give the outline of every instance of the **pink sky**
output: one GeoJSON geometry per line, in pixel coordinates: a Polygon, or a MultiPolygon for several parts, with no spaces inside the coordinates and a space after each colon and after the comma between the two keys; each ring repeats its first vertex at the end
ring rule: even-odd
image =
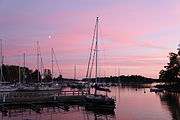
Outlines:
{"type": "MultiPolygon", "coordinates": [[[[124,75],[134,75],[136,74],[154,78],[158,78],[159,72],[168,61],[167,54],[172,51],[176,52],[177,45],[179,44],[180,34],[180,8],[179,10],[180,0],[160,0],[156,1],[148,0],[128,0],[124,1],[120,0],[78,0],[74,1],[70,0],[33,0],[29,1],[19,0],[0,0],[0,37],[3,41],[3,54],[5,57],[4,64],[12,64],[19,65],[18,55],[21,54],[26,53],[26,66],[35,69],[36,67],[36,41],[39,41],[40,47],[42,54],[44,64],[46,68],[51,68],[51,48],[54,48],[63,76],[67,78],[73,78],[73,67],[75,63],[77,66],[77,78],[81,79],[85,77],[93,31],[96,17],[99,16],[101,34],[99,35],[100,39],[99,66],[99,76],[113,76],[118,75],[118,69],[120,69],[120,73],[124,75]],[[49,39],[49,34],[53,38],[49,39]]],[[[21,59],[21,66],[22,64],[22,57],[21,59]]],[[[58,72],[56,69],[56,76],[58,72]]]]}

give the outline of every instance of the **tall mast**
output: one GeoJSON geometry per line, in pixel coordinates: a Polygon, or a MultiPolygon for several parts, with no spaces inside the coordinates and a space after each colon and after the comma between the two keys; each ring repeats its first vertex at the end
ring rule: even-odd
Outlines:
{"type": "Polygon", "coordinates": [[[39,50],[38,45],[39,47],[39,42],[37,40],[37,78],[39,83],[39,50]]]}
{"type": "Polygon", "coordinates": [[[25,81],[25,52],[23,55],[23,84],[25,81]]]}
{"type": "Polygon", "coordinates": [[[96,23],[96,44],[95,48],[96,56],[96,71],[95,72],[96,82],[97,84],[97,80],[98,70],[98,60],[97,62],[98,58],[98,18],[97,16],[96,23]]]}
{"type": "MultiPolygon", "coordinates": [[[[41,77],[45,77],[44,76],[44,72],[43,74],[44,67],[43,69],[43,64],[42,55],[41,57],[41,77]]],[[[41,84],[42,82],[42,78],[41,79],[41,84]]]]}
{"type": "Polygon", "coordinates": [[[1,43],[1,79],[0,79],[2,83],[3,81],[3,71],[2,66],[3,68],[3,62],[2,49],[2,39],[0,39],[1,43]]]}
{"type": "Polygon", "coordinates": [[[76,80],[76,63],[74,66],[74,80],[76,80]]]}
{"type": "Polygon", "coordinates": [[[51,49],[52,61],[52,83],[53,81],[53,48],[51,49]]]}
{"type": "Polygon", "coordinates": [[[120,69],[118,67],[118,76],[120,76],[120,69]]]}
{"type": "Polygon", "coordinates": [[[118,85],[120,85],[120,69],[118,67],[118,85]]]}
{"type": "Polygon", "coordinates": [[[21,76],[20,63],[20,53],[19,55],[19,83],[21,83],[21,76]]]}

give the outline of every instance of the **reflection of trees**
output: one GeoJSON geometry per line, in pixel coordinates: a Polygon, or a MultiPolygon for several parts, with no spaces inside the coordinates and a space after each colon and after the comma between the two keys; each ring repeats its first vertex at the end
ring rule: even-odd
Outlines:
{"type": "Polygon", "coordinates": [[[180,94],[176,93],[163,93],[165,94],[160,94],[160,99],[163,104],[164,106],[164,104],[168,106],[167,107],[171,114],[173,120],[180,120],[180,94]]]}

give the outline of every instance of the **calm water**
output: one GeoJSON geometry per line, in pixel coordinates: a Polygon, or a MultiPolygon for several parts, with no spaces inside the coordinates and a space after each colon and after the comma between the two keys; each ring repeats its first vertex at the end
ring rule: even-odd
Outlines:
{"type": "Polygon", "coordinates": [[[108,95],[116,98],[116,109],[111,113],[106,112],[108,111],[103,111],[101,112],[85,110],[84,106],[80,106],[74,105],[75,106],[70,106],[70,111],[66,112],[61,109],[46,108],[41,112],[43,113],[39,114],[29,110],[24,111],[26,112],[17,111],[13,111],[7,116],[3,116],[1,113],[1,120],[55,120],[180,120],[180,94],[160,93],[155,93],[149,92],[149,88],[143,89],[128,88],[116,87],[111,87],[112,92],[108,95]]]}

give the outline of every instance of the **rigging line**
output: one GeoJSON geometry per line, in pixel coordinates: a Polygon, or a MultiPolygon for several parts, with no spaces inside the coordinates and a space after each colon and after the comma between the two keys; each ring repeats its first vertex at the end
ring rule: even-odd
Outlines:
{"type": "Polygon", "coordinates": [[[94,49],[93,57],[91,65],[90,73],[89,78],[91,78],[93,68],[95,56],[95,51],[94,49]]]}
{"type": "MultiPolygon", "coordinates": [[[[103,63],[101,63],[105,65],[106,57],[106,51],[104,45],[105,47],[105,43],[104,40],[102,36],[103,36],[102,33],[101,27],[99,22],[99,27],[100,37],[100,41],[101,39],[103,46],[102,44],[103,54],[103,63]]],[[[107,69],[103,69],[105,70],[107,69]]],[[[106,71],[104,71],[104,72],[105,72],[106,71]]]]}
{"type": "Polygon", "coordinates": [[[53,49],[53,54],[55,59],[58,70],[59,74],[61,75],[60,69],[58,64],[56,56],[54,51],[53,49]]]}
{"type": "Polygon", "coordinates": [[[93,48],[94,45],[95,35],[97,25],[95,24],[93,35],[93,38],[90,50],[90,56],[88,61],[88,65],[86,75],[86,80],[88,78],[89,74],[89,67],[91,60],[93,48]]]}

